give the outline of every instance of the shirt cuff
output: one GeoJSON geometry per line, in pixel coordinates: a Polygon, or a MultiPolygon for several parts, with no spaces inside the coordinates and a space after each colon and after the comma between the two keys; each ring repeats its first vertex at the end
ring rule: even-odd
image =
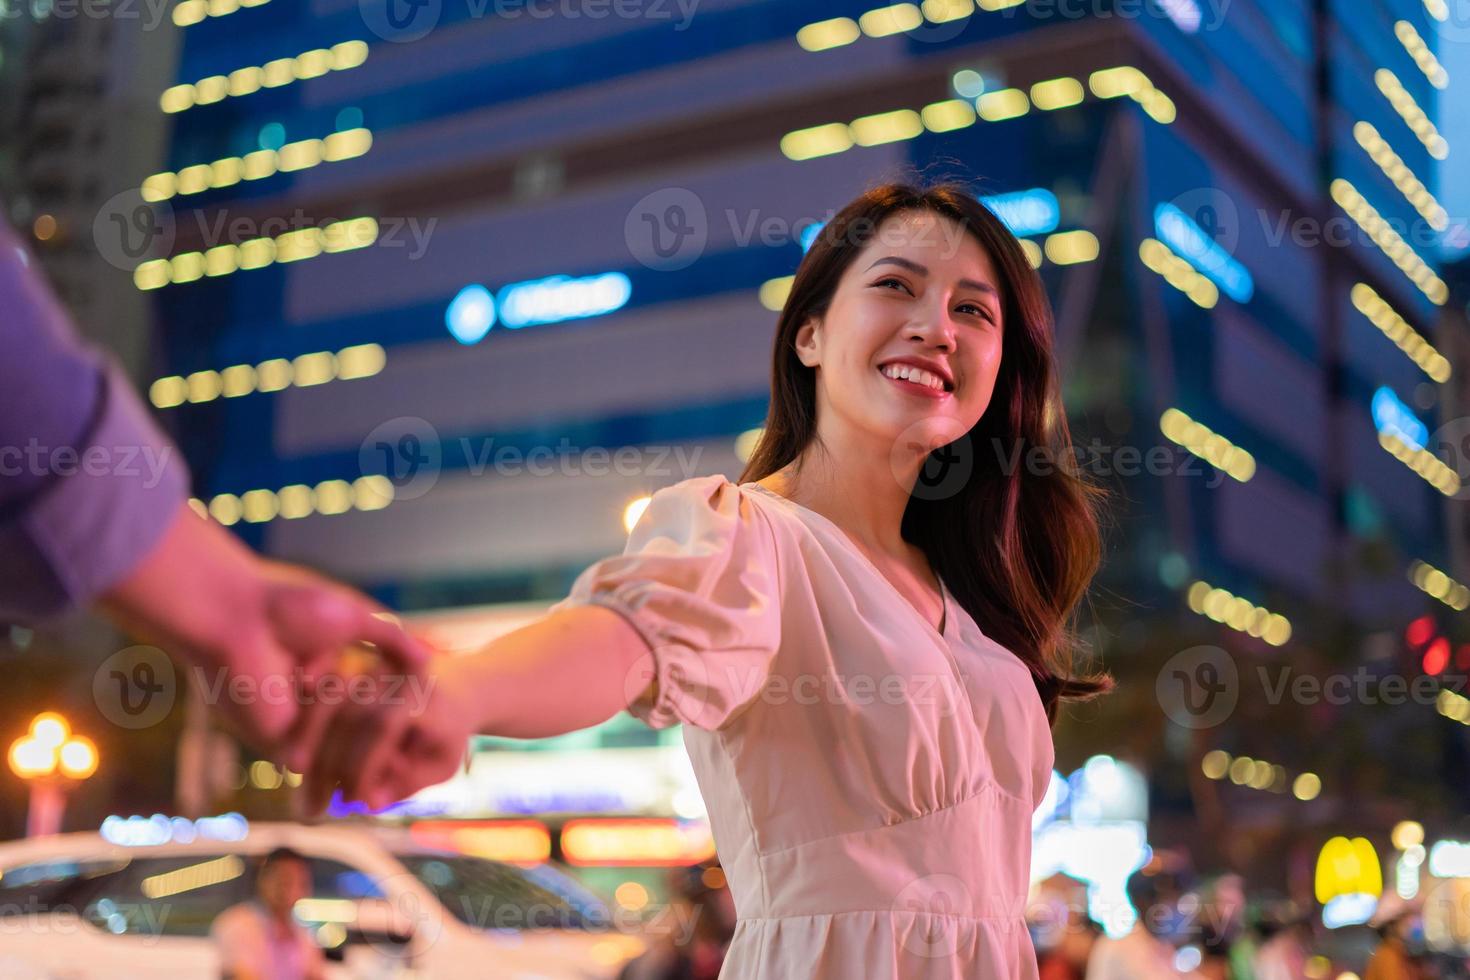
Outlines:
{"type": "Polygon", "coordinates": [[[188,498],[189,472],[180,452],[159,430],[118,366],[105,362],[100,374],[97,419],[88,437],[74,446],[41,446],[35,443],[20,448],[23,466],[40,468],[49,482],[20,513],[0,527],[0,553],[8,556],[0,576],[0,616],[23,622],[49,617],[88,604],[118,582],[155,546],[188,498]]]}

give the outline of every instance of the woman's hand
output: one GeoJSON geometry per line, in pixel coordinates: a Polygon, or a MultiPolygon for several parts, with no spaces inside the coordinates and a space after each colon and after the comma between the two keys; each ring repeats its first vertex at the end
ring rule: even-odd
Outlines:
{"type": "Polygon", "coordinates": [[[344,801],[363,802],[374,811],[452,777],[462,764],[471,738],[479,729],[478,703],[487,680],[475,657],[441,654],[431,659],[425,670],[405,679],[395,665],[364,661],[359,654],[346,656],[338,666],[347,680],[344,686],[370,695],[353,697],[329,714],[317,713],[323,727],[302,737],[316,748],[309,764],[304,766],[303,801],[308,814],[321,813],[339,787],[344,801]]]}
{"type": "Polygon", "coordinates": [[[621,615],[605,608],[588,606],[559,611],[499,638],[472,655],[435,655],[422,671],[412,671],[396,697],[387,697],[391,680],[402,668],[357,662],[342,665],[347,671],[380,679],[384,698],[369,704],[350,703],[331,713],[313,712],[306,717],[320,727],[299,735],[301,744],[315,747],[310,765],[292,766],[305,774],[303,799],[313,814],[322,811],[339,785],[346,800],[361,801],[376,810],[453,776],[465,756],[470,738],[477,732],[516,738],[542,738],[598,725],[649,692],[654,662],[646,643],[621,615]]]}

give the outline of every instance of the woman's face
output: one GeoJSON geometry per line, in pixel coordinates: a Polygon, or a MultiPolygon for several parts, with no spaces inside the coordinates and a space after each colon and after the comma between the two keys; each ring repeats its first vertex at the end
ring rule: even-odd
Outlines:
{"type": "Polygon", "coordinates": [[[1003,334],[1001,284],[991,259],[979,242],[955,222],[925,210],[890,215],[843,273],[827,311],[798,330],[795,347],[804,364],[817,368],[818,424],[826,438],[835,424],[877,437],[890,445],[914,445],[918,457],[961,436],[975,425],[989,405],[1001,359],[1003,334]],[[925,366],[928,374],[893,377],[895,370],[913,365],[925,366]]]}

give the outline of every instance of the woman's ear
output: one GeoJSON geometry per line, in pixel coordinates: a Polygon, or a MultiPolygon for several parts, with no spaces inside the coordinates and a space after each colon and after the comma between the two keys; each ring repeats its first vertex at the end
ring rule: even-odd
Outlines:
{"type": "Polygon", "coordinates": [[[809,318],[797,331],[793,340],[793,348],[803,365],[814,368],[820,364],[821,342],[821,320],[814,316],[809,318]]]}

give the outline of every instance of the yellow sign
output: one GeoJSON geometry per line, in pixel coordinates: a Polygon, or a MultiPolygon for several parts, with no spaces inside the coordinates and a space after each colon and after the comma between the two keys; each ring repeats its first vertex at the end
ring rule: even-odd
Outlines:
{"type": "Polygon", "coordinates": [[[1363,837],[1349,838],[1338,836],[1328,841],[1320,852],[1316,868],[1315,893],[1318,902],[1325,905],[1332,899],[1341,895],[1366,894],[1375,897],[1381,896],[1383,889],[1382,869],[1376,852],[1370,841],[1363,837]]]}

